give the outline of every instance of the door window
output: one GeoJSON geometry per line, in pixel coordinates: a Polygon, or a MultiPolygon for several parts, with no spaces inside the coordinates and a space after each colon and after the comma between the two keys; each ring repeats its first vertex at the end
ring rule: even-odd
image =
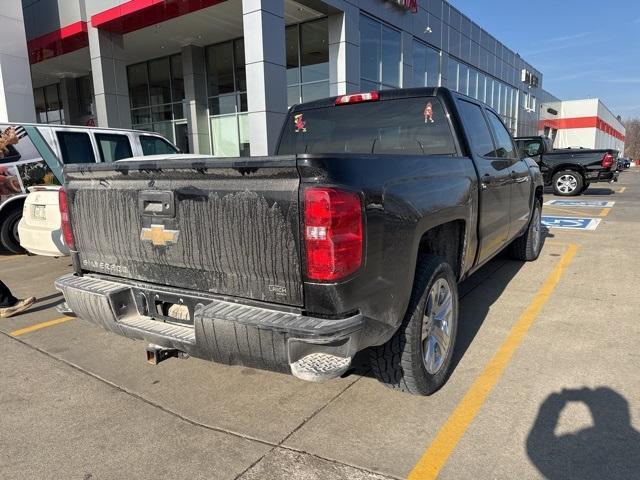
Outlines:
{"type": "Polygon", "coordinates": [[[490,124],[495,135],[496,145],[496,157],[508,159],[517,159],[516,149],[513,143],[512,138],[508,131],[500,119],[491,111],[487,111],[490,124]]]}
{"type": "Polygon", "coordinates": [[[98,148],[102,163],[103,162],[113,162],[122,159],[129,158],[133,156],[129,139],[126,135],[114,134],[96,134],[95,136],[98,144],[98,148]]]}
{"type": "Polygon", "coordinates": [[[152,155],[165,154],[174,154],[178,153],[177,149],[167,141],[163,138],[154,136],[146,135],[141,135],[139,138],[143,153],[144,156],[152,155]]]}
{"type": "Polygon", "coordinates": [[[473,151],[477,154],[484,157],[495,157],[495,149],[494,145],[487,122],[483,114],[480,106],[466,101],[461,101],[460,106],[461,114],[464,121],[473,151]]]}
{"type": "Polygon", "coordinates": [[[67,164],[80,163],[95,163],[95,156],[91,141],[88,133],[63,131],[57,131],[57,138],[60,145],[61,154],[63,163],[67,164]]]}

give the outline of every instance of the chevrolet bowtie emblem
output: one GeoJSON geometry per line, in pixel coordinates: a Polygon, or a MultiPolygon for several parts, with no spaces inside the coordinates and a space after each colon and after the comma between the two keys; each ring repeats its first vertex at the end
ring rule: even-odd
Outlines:
{"type": "Polygon", "coordinates": [[[141,235],[141,241],[150,241],[155,246],[165,246],[176,243],[180,232],[177,230],[165,230],[164,225],[151,225],[150,228],[142,228],[141,235]]]}

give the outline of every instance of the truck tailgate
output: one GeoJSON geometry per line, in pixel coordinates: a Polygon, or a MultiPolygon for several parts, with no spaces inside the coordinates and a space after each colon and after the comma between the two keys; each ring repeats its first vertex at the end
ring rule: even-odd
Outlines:
{"type": "Polygon", "coordinates": [[[66,186],[75,241],[82,270],[198,291],[298,306],[303,304],[303,287],[301,278],[298,199],[299,177],[294,156],[256,159],[184,160],[128,161],[109,164],[70,166],[65,169],[66,186]]]}

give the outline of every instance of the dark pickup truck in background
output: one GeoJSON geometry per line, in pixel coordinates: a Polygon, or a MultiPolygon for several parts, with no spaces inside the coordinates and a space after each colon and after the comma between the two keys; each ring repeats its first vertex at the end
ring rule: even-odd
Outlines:
{"type": "Polygon", "coordinates": [[[551,138],[540,136],[533,136],[529,137],[519,137],[515,139],[519,149],[523,154],[536,160],[544,177],[545,186],[552,186],[556,195],[564,196],[576,196],[585,191],[591,183],[602,182],[614,182],[618,180],[618,167],[617,158],[619,151],[612,149],[585,149],[581,148],[553,149],[551,138]]]}
{"type": "Polygon", "coordinates": [[[416,394],[430,394],[442,386],[450,374],[458,327],[458,284],[507,246],[516,260],[536,260],[544,242],[541,220],[543,185],[539,168],[531,158],[521,158],[511,136],[495,112],[471,98],[441,88],[371,92],[315,101],[293,107],[285,122],[275,157],[185,160],[123,161],[112,164],[67,166],[60,204],[66,241],[72,251],[75,273],[56,280],[71,309],[79,316],[116,333],[148,342],[147,357],[152,364],[169,357],[191,355],[209,360],[286,372],[312,382],[338,377],[348,369],[356,352],[369,348],[373,372],[388,386],[416,394]]]}

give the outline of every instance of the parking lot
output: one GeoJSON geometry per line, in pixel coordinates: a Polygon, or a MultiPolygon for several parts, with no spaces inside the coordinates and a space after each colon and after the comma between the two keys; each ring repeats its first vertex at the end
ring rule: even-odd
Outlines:
{"type": "MultiPolygon", "coordinates": [[[[428,399],[389,391],[369,375],[365,359],[346,377],[322,385],[306,383],[289,376],[239,367],[229,367],[193,359],[171,360],[154,367],[145,362],[144,344],[118,337],[82,320],[60,316],[53,307],[61,300],[52,280],[70,270],[70,259],[0,255],[0,276],[19,296],[36,295],[40,301],[26,314],[0,321],[0,409],[0,478],[214,478],[218,479],[465,478],[636,478],[640,469],[640,385],[637,374],[639,361],[640,259],[635,250],[640,233],[640,167],[622,173],[619,184],[599,184],[573,200],[595,203],[544,205],[544,216],[550,228],[540,260],[525,264],[498,257],[461,285],[461,336],[454,373],[443,389],[428,399]]],[[[547,193],[545,200],[561,199],[547,193]]]]}

